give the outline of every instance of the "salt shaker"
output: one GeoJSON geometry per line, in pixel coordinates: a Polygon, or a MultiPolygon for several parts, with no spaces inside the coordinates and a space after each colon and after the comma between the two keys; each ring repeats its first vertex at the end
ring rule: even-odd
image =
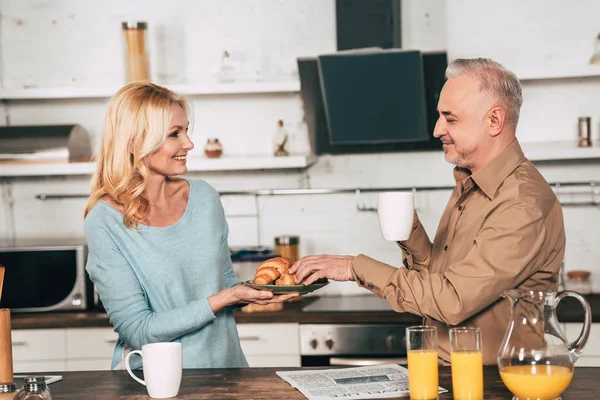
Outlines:
{"type": "Polygon", "coordinates": [[[14,395],[14,400],[52,400],[51,394],[49,389],[46,384],[44,377],[31,376],[26,378],[23,387],[14,395]]]}

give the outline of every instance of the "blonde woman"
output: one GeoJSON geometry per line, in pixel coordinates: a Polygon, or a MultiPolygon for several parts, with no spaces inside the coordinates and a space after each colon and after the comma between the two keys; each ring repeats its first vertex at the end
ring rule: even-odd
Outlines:
{"type": "MultiPolygon", "coordinates": [[[[240,346],[231,306],[240,303],[266,304],[285,300],[295,295],[275,296],[269,291],[258,291],[239,284],[233,273],[228,245],[228,230],[218,193],[203,180],[188,180],[175,177],[186,173],[186,155],[194,147],[188,135],[189,109],[186,101],[167,89],[150,83],[133,83],[124,87],[111,99],[105,118],[103,135],[96,171],[92,180],[92,192],[85,210],[85,230],[89,251],[86,268],[97,289],[111,322],[119,336],[113,355],[112,368],[121,368],[127,352],[147,343],[177,341],[182,343],[184,368],[245,367],[247,363],[240,346]]],[[[135,368],[141,367],[141,360],[135,357],[135,368]]]]}

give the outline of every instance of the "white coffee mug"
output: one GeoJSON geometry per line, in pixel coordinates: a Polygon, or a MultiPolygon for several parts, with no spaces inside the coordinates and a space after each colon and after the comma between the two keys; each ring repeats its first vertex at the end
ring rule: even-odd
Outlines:
{"type": "Polygon", "coordinates": [[[126,368],[130,375],[138,382],[146,386],[148,393],[151,398],[169,398],[177,396],[180,387],[182,375],[182,348],[181,343],[175,342],[162,342],[147,344],[142,346],[142,350],[136,350],[129,353],[126,358],[126,368]],[[145,380],[143,380],[134,375],[129,365],[130,357],[134,354],[139,354],[142,358],[142,362],[143,372],[145,380]]]}
{"type": "Polygon", "coordinates": [[[384,192],[378,194],[378,213],[380,229],[384,239],[390,241],[403,241],[409,238],[412,228],[414,217],[414,197],[412,192],[384,192]]]}

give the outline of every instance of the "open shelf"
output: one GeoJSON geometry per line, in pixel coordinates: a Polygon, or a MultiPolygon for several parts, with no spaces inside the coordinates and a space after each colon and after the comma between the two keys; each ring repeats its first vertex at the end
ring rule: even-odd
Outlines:
{"type": "MultiPolygon", "coordinates": [[[[266,81],[262,82],[243,82],[217,83],[198,85],[169,84],[163,85],[182,95],[194,96],[244,94],[279,93],[295,93],[300,91],[300,85],[298,81],[275,81],[271,82],[266,81]]],[[[0,91],[0,100],[52,99],[87,98],[108,98],[115,94],[120,88],[120,86],[92,88],[76,87],[34,88],[5,88],[0,91]]]]}
{"type": "MultiPolygon", "coordinates": [[[[224,157],[216,159],[210,159],[202,157],[189,157],[187,163],[189,172],[230,171],[305,169],[312,164],[317,158],[309,155],[293,155],[285,157],[258,156],[250,157],[224,157]]],[[[93,174],[96,168],[96,163],[92,162],[68,163],[56,163],[42,163],[0,164],[0,177],[50,176],[65,176],[88,175],[93,174]]]]}
{"type": "Polygon", "coordinates": [[[515,72],[521,81],[527,81],[551,79],[567,79],[593,77],[600,77],[600,65],[582,64],[584,65],[550,67],[537,69],[515,70],[515,72]]]}
{"type": "Polygon", "coordinates": [[[521,143],[522,148],[526,157],[532,161],[553,161],[566,160],[589,159],[600,159],[600,146],[586,147],[585,148],[577,147],[577,142],[534,142],[530,143],[521,143]]]}

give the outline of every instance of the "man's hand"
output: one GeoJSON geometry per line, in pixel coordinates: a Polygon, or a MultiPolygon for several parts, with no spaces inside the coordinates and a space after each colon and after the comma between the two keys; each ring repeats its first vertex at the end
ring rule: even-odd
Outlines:
{"type": "Polygon", "coordinates": [[[316,256],[308,256],[300,258],[289,270],[290,275],[295,273],[297,283],[308,285],[320,279],[324,278],[337,281],[349,281],[353,279],[351,271],[351,264],[355,256],[318,255],[316,256]]]}

